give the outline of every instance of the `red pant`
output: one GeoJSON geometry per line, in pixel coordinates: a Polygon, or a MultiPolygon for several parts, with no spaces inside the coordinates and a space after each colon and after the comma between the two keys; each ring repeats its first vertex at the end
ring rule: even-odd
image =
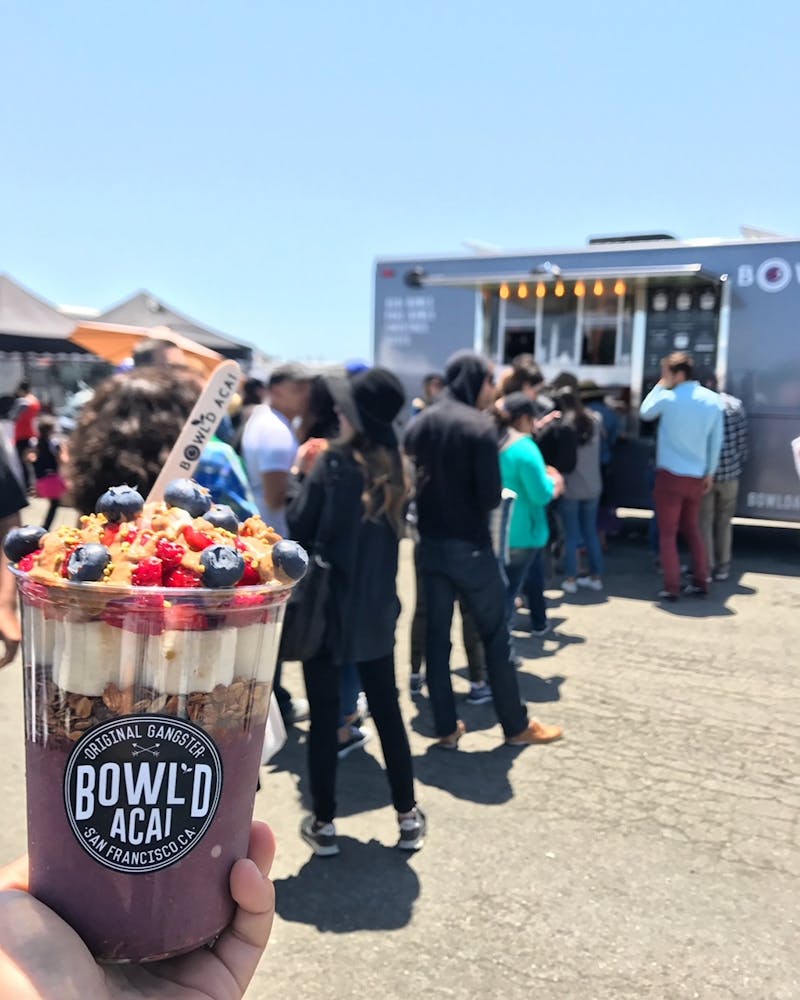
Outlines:
{"type": "Polygon", "coordinates": [[[676,475],[664,469],[657,469],[654,496],[659,532],[659,543],[665,590],[676,595],[680,592],[680,563],[677,544],[677,537],[679,530],[690,547],[694,585],[704,590],[708,590],[708,557],[699,526],[699,515],[703,491],[703,478],[676,475]]]}

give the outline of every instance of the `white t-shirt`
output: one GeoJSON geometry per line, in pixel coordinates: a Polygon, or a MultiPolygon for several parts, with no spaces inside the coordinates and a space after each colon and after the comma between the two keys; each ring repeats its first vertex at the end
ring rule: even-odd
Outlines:
{"type": "Polygon", "coordinates": [[[264,521],[284,537],[288,535],[284,508],[273,509],[267,506],[264,495],[262,474],[267,472],[280,471],[289,472],[294,463],[298,448],[298,441],[287,418],[265,403],[255,408],[245,427],[242,439],[242,449],[246,467],[255,502],[264,521]]]}

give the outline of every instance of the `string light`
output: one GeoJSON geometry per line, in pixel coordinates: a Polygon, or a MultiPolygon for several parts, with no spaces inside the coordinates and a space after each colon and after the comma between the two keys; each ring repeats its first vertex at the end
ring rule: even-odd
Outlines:
{"type": "Polygon", "coordinates": [[[505,300],[508,299],[510,294],[509,287],[506,283],[501,283],[499,290],[499,294],[500,298],[505,300]]]}
{"type": "Polygon", "coordinates": [[[559,280],[555,283],[554,293],[556,297],[563,297],[565,292],[565,287],[563,282],[559,280]]]}
{"type": "Polygon", "coordinates": [[[576,297],[584,297],[586,291],[584,281],[580,280],[575,283],[574,292],[576,297]]]}
{"type": "Polygon", "coordinates": [[[520,299],[526,299],[528,296],[528,286],[522,283],[518,286],[517,294],[520,299]]]}
{"type": "Polygon", "coordinates": [[[626,290],[626,286],[624,281],[618,278],[614,286],[614,293],[619,296],[625,295],[626,290]]]}
{"type": "Polygon", "coordinates": [[[544,282],[538,282],[536,288],[536,297],[540,299],[544,298],[546,294],[546,288],[544,282]]]}
{"type": "Polygon", "coordinates": [[[602,296],[604,292],[604,288],[603,283],[600,279],[596,279],[594,283],[593,290],[595,296],[602,296]]]}

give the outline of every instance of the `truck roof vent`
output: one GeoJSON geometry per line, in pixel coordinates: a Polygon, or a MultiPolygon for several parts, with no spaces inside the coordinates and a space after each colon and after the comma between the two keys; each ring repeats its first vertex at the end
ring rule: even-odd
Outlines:
{"type": "Polygon", "coordinates": [[[626,243],[637,242],[676,241],[677,237],[675,235],[666,233],[637,233],[631,234],[590,236],[587,241],[589,245],[626,243]]]}

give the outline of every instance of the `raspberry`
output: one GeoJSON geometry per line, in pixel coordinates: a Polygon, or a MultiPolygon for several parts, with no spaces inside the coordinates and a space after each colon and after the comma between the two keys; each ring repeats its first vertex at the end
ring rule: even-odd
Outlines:
{"type": "Polygon", "coordinates": [[[125,626],[138,634],[145,635],[157,635],[162,633],[164,628],[164,598],[160,595],[143,595],[137,599],[133,612],[126,617],[125,626]]]}
{"type": "Polygon", "coordinates": [[[164,600],[162,596],[153,594],[147,595],[142,594],[133,604],[129,601],[109,601],[103,612],[102,617],[105,622],[115,627],[140,635],[158,635],[164,630],[164,600]]]}
{"type": "Polygon", "coordinates": [[[175,588],[193,588],[201,586],[201,580],[199,575],[189,570],[181,568],[177,568],[168,573],[164,582],[166,587],[175,588]]]}
{"type": "Polygon", "coordinates": [[[120,524],[108,524],[105,525],[101,539],[101,543],[107,547],[114,543],[119,530],[120,524]]]}
{"type": "Polygon", "coordinates": [[[259,572],[257,566],[252,564],[245,560],[245,569],[242,578],[236,586],[247,586],[258,585],[261,581],[259,572]]]}
{"type": "Polygon", "coordinates": [[[48,591],[46,586],[29,581],[26,585],[26,595],[28,603],[38,608],[42,609],[45,618],[53,620],[59,620],[59,616],[58,609],[53,606],[49,601],[48,591]]]}
{"type": "Polygon", "coordinates": [[[177,604],[166,610],[166,627],[171,630],[184,631],[203,631],[208,629],[208,621],[204,615],[191,606],[182,604],[177,604]]]}
{"type": "Polygon", "coordinates": [[[259,594],[237,594],[229,612],[227,624],[232,627],[242,627],[261,623],[263,619],[264,607],[264,596],[259,594]]]}
{"type": "Polygon", "coordinates": [[[134,571],[132,575],[131,581],[134,586],[160,586],[162,582],[163,565],[161,560],[155,557],[147,557],[141,561],[134,571]]]}
{"type": "Polygon", "coordinates": [[[184,537],[188,545],[195,551],[200,551],[214,544],[214,540],[203,532],[196,529],[191,525],[186,525],[183,530],[184,537]]]}
{"type": "Polygon", "coordinates": [[[69,561],[72,554],[78,546],[76,544],[65,548],[63,560],[60,572],[62,577],[69,580],[69,573],[68,571],[69,561]]]}
{"type": "Polygon", "coordinates": [[[162,561],[166,569],[172,569],[180,565],[182,559],[185,553],[185,549],[177,543],[166,538],[162,538],[157,542],[156,549],[156,554],[162,561]]]}
{"type": "Polygon", "coordinates": [[[33,567],[36,556],[40,554],[41,548],[19,559],[18,565],[18,569],[23,572],[29,572],[33,567]]]}
{"type": "Polygon", "coordinates": [[[102,613],[102,618],[104,622],[118,628],[122,628],[125,616],[125,604],[121,601],[116,601],[112,600],[107,603],[102,613]]]}

